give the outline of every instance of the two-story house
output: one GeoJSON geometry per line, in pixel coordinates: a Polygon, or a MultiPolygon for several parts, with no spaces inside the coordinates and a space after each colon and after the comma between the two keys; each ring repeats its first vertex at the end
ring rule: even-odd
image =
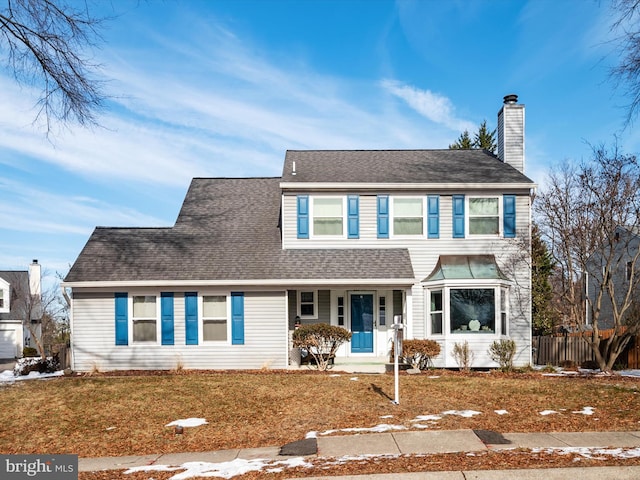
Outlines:
{"type": "Polygon", "coordinates": [[[72,288],[71,318],[73,369],[169,369],[177,367],[204,369],[289,368],[290,338],[297,317],[304,323],[324,322],[350,329],[353,338],[339,350],[336,362],[364,359],[386,363],[389,357],[392,318],[401,314],[406,338],[431,338],[443,346],[435,366],[458,367],[451,353],[455,344],[467,341],[475,355],[474,367],[495,367],[487,352],[492,341],[511,337],[517,344],[517,365],[530,364],[531,329],[529,249],[532,181],[524,175],[524,107],[514,94],[506,97],[498,116],[498,156],[482,150],[415,150],[287,151],[281,178],[196,178],[192,182],[173,228],[96,228],[66,278],[65,285],[72,288]]]}

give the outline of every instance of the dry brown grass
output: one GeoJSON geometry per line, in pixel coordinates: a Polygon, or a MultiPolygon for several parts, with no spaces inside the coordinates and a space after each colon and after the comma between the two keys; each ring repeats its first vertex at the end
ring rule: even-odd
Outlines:
{"type": "Polygon", "coordinates": [[[206,372],[179,371],[140,375],[112,375],[104,374],[39,381],[19,382],[12,386],[0,387],[0,453],[74,453],[84,457],[196,451],[280,445],[304,438],[307,432],[356,427],[370,427],[382,423],[402,424],[411,429],[416,416],[452,410],[472,409],[483,413],[472,418],[447,416],[430,427],[434,429],[482,429],[504,432],[581,431],[640,431],[640,380],[619,377],[591,378],[544,377],[536,373],[524,374],[437,372],[401,377],[400,405],[392,405],[394,379],[391,375],[355,375],[308,372],[206,372]],[[184,434],[176,435],[166,424],[174,420],[189,417],[203,417],[210,423],[196,428],[185,428],[184,434]],[[572,413],[586,406],[595,407],[595,414],[591,416],[572,413]],[[549,409],[560,413],[543,417],[538,412],[549,409]],[[493,410],[507,409],[508,415],[497,415],[493,410]],[[380,416],[392,414],[391,420],[380,416]]]}

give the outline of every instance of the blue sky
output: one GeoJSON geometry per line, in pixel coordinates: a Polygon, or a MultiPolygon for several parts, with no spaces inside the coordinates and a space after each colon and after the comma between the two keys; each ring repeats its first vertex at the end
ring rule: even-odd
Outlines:
{"type": "Polygon", "coordinates": [[[607,2],[584,0],[487,0],[459,1],[421,0],[295,0],[189,0],[124,0],[89,3],[94,14],[112,16],[103,33],[105,43],[94,55],[112,98],[99,118],[102,128],[56,129],[48,140],[41,125],[34,124],[36,91],[14,83],[9,71],[0,69],[0,269],[24,269],[36,257],[47,271],[67,273],[95,226],[172,226],[192,177],[280,176],[286,149],[350,149],[447,148],[465,128],[473,131],[485,118],[492,129],[504,95],[515,92],[526,106],[526,174],[542,185],[549,165],[590,156],[590,144],[611,143],[616,134],[625,153],[637,153],[640,139],[635,128],[624,129],[626,99],[607,77],[615,58],[609,32],[611,17],[607,2]]]}

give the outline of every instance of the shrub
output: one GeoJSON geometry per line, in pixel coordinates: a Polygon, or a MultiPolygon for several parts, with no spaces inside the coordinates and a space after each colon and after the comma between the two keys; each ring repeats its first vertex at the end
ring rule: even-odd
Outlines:
{"type": "Polygon", "coordinates": [[[23,357],[35,357],[40,356],[36,348],[32,347],[24,347],[23,350],[23,357]]]}
{"type": "Polygon", "coordinates": [[[313,358],[319,370],[327,370],[331,364],[337,350],[342,344],[350,340],[352,335],[349,331],[344,328],[323,323],[318,323],[302,326],[293,332],[293,346],[306,350],[313,358]]]}
{"type": "Polygon", "coordinates": [[[513,361],[516,351],[516,344],[514,340],[510,339],[500,339],[502,340],[497,340],[492,343],[489,349],[489,353],[492,360],[498,363],[502,371],[511,371],[513,368],[513,361]]]}
{"type": "Polygon", "coordinates": [[[30,372],[47,373],[53,373],[60,370],[60,363],[57,355],[43,359],[40,357],[26,357],[18,360],[14,367],[14,376],[28,375],[30,372]]]}
{"type": "Polygon", "coordinates": [[[439,344],[436,341],[427,339],[416,339],[412,340],[404,340],[402,355],[407,363],[410,363],[414,369],[426,370],[432,364],[432,359],[439,354],[441,349],[439,344]]]}
{"type": "Polygon", "coordinates": [[[468,341],[461,344],[456,342],[453,348],[452,355],[457,363],[461,371],[469,371],[473,362],[474,354],[469,347],[468,341]]]}

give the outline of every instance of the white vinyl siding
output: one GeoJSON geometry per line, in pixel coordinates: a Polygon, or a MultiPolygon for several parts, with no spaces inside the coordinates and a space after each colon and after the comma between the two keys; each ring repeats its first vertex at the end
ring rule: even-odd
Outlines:
{"type": "MultiPolygon", "coordinates": [[[[113,292],[86,291],[74,289],[72,308],[73,369],[80,372],[137,369],[174,369],[180,366],[190,369],[240,369],[287,368],[287,312],[285,291],[245,292],[245,319],[245,345],[232,345],[228,342],[215,342],[197,345],[185,345],[184,294],[176,289],[164,288],[175,292],[174,315],[175,345],[135,344],[130,341],[128,346],[115,346],[115,305],[113,292]]],[[[127,291],[121,288],[117,291],[127,291]]]]}

